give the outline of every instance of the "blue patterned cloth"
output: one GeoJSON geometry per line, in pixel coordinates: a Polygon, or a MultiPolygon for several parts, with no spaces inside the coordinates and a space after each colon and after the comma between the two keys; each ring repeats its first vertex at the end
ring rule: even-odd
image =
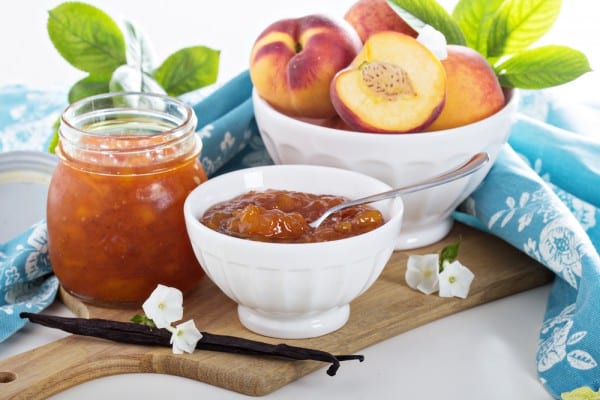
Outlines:
{"type": "Polygon", "coordinates": [[[40,222],[6,243],[0,245],[0,342],[25,325],[26,321],[18,317],[20,312],[38,312],[44,309],[54,300],[58,287],[58,281],[53,274],[48,255],[47,247],[46,222],[40,222]]]}
{"type": "Polygon", "coordinates": [[[455,219],[497,235],[556,273],[540,332],[537,356],[537,369],[540,380],[555,398],[560,398],[561,394],[582,386],[590,386],[595,392],[600,386],[600,243],[600,132],[592,133],[577,128],[569,123],[568,115],[558,116],[551,112],[540,119],[524,114],[528,109],[527,101],[540,100],[539,94],[529,94],[521,108],[521,112],[512,128],[508,143],[483,183],[461,206],[455,213],[455,219]]]}
{"type": "MultiPolygon", "coordinates": [[[[509,141],[483,183],[454,214],[457,220],[494,234],[538,261],[556,274],[540,335],[537,363],[540,380],[554,397],[559,398],[561,393],[586,385],[595,390],[600,388],[600,259],[600,133],[596,132],[599,109],[559,104],[546,92],[522,92],[519,116],[512,129],[509,141]]],[[[198,133],[203,139],[202,162],[209,176],[240,168],[271,163],[257,131],[251,103],[251,82],[246,71],[223,85],[181,96],[194,108],[198,118],[198,133]]],[[[21,309],[40,311],[52,301],[58,287],[47,259],[45,224],[41,222],[0,247],[0,342],[13,333],[24,324],[17,316],[21,309]]],[[[66,93],[33,91],[21,86],[0,88],[0,151],[25,149],[44,151],[52,132],[52,125],[65,105],[66,93]]]]}

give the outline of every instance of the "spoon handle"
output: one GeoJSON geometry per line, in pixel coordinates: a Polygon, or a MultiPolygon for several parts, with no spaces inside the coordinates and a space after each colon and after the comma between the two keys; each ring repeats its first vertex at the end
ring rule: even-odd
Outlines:
{"type": "Polygon", "coordinates": [[[444,173],[420,182],[373,195],[342,203],[328,209],[317,219],[310,223],[313,228],[317,227],[328,217],[333,213],[345,208],[378,201],[399,196],[400,195],[427,189],[462,178],[476,171],[489,161],[489,156],[487,152],[476,153],[469,161],[459,167],[444,173]]]}

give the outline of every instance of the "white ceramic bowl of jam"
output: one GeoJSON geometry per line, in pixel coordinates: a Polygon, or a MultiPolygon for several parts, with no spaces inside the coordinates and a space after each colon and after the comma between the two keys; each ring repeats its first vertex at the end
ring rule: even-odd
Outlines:
{"type": "Polygon", "coordinates": [[[504,108],[492,116],[474,123],[456,128],[425,133],[383,134],[356,132],[328,127],[287,116],[277,111],[265,102],[255,91],[253,95],[254,110],[260,133],[268,152],[276,164],[306,164],[330,166],[358,171],[379,179],[395,188],[415,183],[436,175],[463,164],[477,152],[488,152],[491,161],[473,175],[433,188],[403,196],[405,209],[402,233],[399,238],[397,249],[410,249],[424,246],[437,242],[448,234],[453,224],[452,211],[476,189],[492,166],[503,144],[507,141],[518,103],[517,92],[512,94],[504,108]]]}
{"type": "MultiPolygon", "coordinates": [[[[207,276],[230,298],[238,304],[238,315],[242,324],[250,330],[266,336],[291,339],[321,336],[341,328],[349,318],[351,301],[368,289],[379,276],[393,252],[402,223],[403,203],[400,198],[370,204],[368,212],[376,211],[384,222],[373,230],[340,239],[306,243],[290,242],[272,242],[276,239],[255,240],[210,228],[200,221],[211,207],[253,193],[263,194],[267,192],[313,196],[330,195],[352,199],[388,190],[390,186],[376,179],[354,171],[322,166],[296,165],[276,165],[243,169],[212,178],[195,189],[184,202],[184,213],[189,236],[195,253],[207,276]]],[[[237,215],[239,220],[230,226],[239,226],[242,221],[253,223],[253,215],[244,207],[243,216],[237,215]]],[[[285,197],[284,203],[293,204],[285,210],[286,218],[294,211],[297,204],[285,197]]],[[[317,207],[309,201],[307,208],[317,207]]]]}

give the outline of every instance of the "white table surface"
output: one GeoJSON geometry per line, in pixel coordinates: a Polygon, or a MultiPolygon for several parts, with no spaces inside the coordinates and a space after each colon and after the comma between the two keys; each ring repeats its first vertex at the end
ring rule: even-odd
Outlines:
{"type": "MultiPolygon", "coordinates": [[[[398,398],[491,399],[548,399],[549,395],[537,380],[535,360],[538,332],[543,317],[549,285],[495,301],[433,322],[363,350],[365,363],[344,362],[336,377],[330,377],[321,369],[269,395],[264,399],[394,399],[398,398]]],[[[279,18],[323,12],[341,16],[354,0],[246,1],[175,1],[91,0],[87,2],[97,6],[116,18],[125,18],[135,21],[147,32],[156,48],[159,61],[182,47],[202,44],[222,50],[219,81],[225,81],[248,67],[249,48],[260,31],[279,18]]],[[[23,0],[0,3],[0,85],[22,83],[35,88],[68,87],[84,75],[61,58],[52,46],[46,31],[47,11],[62,2],[55,0],[23,0]]],[[[168,398],[185,399],[242,399],[246,396],[192,380],[167,375],[129,374],[103,378],[88,382],[55,395],[51,399],[124,399],[129,398],[160,399],[168,398]]],[[[598,50],[592,50],[600,33],[600,29],[585,0],[564,1],[561,17],[543,41],[573,46],[587,53],[594,67],[598,65],[598,50]]],[[[60,331],[29,325],[0,345],[0,360],[66,336],[60,331]]],[[[588,76],[563,88],[580,96],[590,96],[589,82],[596,78],[588,76]]],[[[62,304],[56,302],[46,311],[60,315],[72,315],[62,304]]],[[[454,1],[441,1],[449,8],[454,1]]]]}

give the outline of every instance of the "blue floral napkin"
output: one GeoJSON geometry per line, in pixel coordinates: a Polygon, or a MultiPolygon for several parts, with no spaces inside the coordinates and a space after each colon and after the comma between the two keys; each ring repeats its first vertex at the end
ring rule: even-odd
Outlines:
{"type": "MultiPolygon", "coordinates": [[[[561,393],[586,385],[597,391],[600,386],[600,305],[600,210],[600,133],[595,132],[596,124],[583,123],[582,115],[596,121],[600,110],[556,103],[547,92],[522,92],[520,114],[512,129],[510,138],[484,182],[461,206],[454,214],[457,220],[491,233],[513,245],[556,273],[540,335],[537,363],[540,379],[551,394],[558,398],[561,393]]],[[[240,168],[271,163],[256,128],[251,101],[252,83],[245,71],[222,86],[190,93],[181,97],[194,108],[198,118],[198,133],[203,139],[202,162],[209,176],[240,168]]],[[[44,222],[39,223],[0,248],[0,342],[23,326],[18,314],[21,309],[41,310],[52,301],[58,287],[47,259],[44,222]]],[[[51,126],[65,106],[66,93],[59,92],[32,91],[20,86],[0,88],[0,151],[25,149],[44,151],[52,132],[51,126]]]]}
{"type": "Polygon", "coordinates": [[[58,287],[58,281],[52,273],[47,250],[47,234],[45,222],[40,222],[6,243],[0,245],[0,342],[25,325],[25,320],[19,318],[19,312],[38,312],[44,309],[54,300],[58,287]]]}
{"type": "MultiPolygon", "coordinates": [[[[524,114],[527,108],[526,103],[512,128],[509,140],[484,182],[461,206],[455,213],[456,219],[494,234],[524,252],[556,273],[540,332],[537,356],[537,369],[541,381],[554,397],[559,398],[561,394],[582,386],[590,386],[595,392],[600,386],[600,271],[600,178],[600,131],[594,135],[587,132],[573,130],[568,118],[549,115],[554,124],[561,123],[560,127],[524,114]]],[[[524,100],[535,98],[535,93],[524,100]]]]}

